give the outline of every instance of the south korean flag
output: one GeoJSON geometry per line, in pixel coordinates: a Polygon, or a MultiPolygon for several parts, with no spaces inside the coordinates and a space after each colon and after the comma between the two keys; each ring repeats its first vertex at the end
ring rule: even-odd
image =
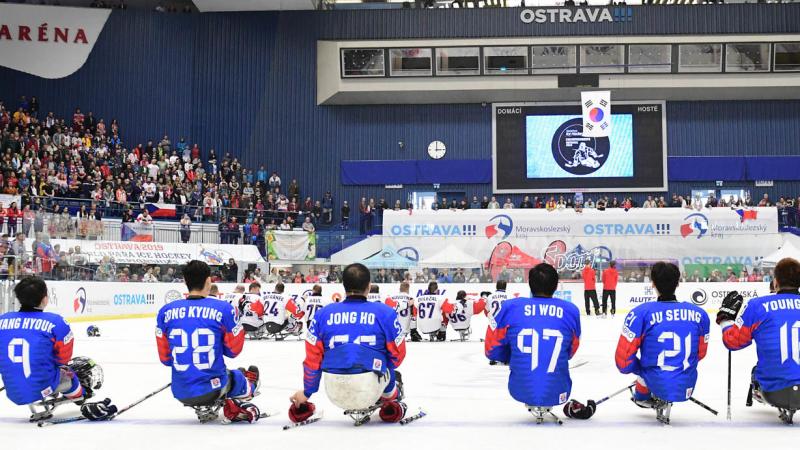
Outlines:
{"type": "Polygon", "coordinates": [[[581,95],[582,104],[583,136],[588,137],[609,137],[611,128],[611,108],[610,91],[596,91],[592,92],[582,92],[581,95]]]}

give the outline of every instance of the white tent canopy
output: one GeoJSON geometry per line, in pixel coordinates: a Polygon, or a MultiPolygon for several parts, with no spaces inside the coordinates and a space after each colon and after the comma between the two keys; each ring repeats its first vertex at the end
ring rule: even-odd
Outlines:
{"type": "Polygon", "coordinates": [[[425,259],[419,263],[419,267],[436,268],[478,268],[482,266],[481,261],[452,245],[449,245],[442,251],[430,257],[425,259]]]}
{"type": "Polygon", "coordinates": [[[771,254],[763,258],[761,262],[763,266],[775,266],[781,259],[789,257],[797,259],[800,259],[800,250],[789,240],[785,240],[782,246],[777,250],[771,254]]]}

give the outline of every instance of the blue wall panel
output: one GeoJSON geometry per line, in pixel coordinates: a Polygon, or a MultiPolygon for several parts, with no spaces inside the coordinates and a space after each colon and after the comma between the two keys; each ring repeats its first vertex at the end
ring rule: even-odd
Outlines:
{"type": "MultiPolygon", "coordinates": [[[[318,197],[330,189],[338,200],[366,197],[404,199],[412,189],[431,189],[430,184],[388,191],[379,186],[342,186],[339,180],[339,161],[376,159],[425,160],[428,142],[441,139],[448,146],[448,159],[486,159],[491,157],[491,109],[477,104],[421,105],[316,106],[316,43],[318,39],[366,39],[416,37],[445,38],[491,36],[783,32],[800,32],[800,5],[796,4],[667,7],[634,7],[634,19],[631,23],[571,24],[522,24],[518,9],[420,10],[195,14],[157,14],[140,11],[114,11],[85,67],[62,80],[45,80],[4,68],[0,69],[0,98],[12,103],[20,94],[39,96],[43,111],[53,110],[60,116],[69,116],[77,105],[107,120],[120,119],[124,138],[130,146],[167,133],[175,140],[184,135],[203,149],[215,148],[219,154],[230,152],[250,167],[264,166],[280,172],[286,181],[296,176],[304,193],[318,197]]],[[[673,156],[796,155],[800,134],[800,101],[725,102],[671,102],[667,105],[669,154],[673,156]]],[[[481,196],[490,194],[490,184],[453,184],[441,186],[442,191],[460,191],[481,196]]],[[[685,193],[692,187],[713,186],[713,182],[697,183],[671,183],[671,189],[685,193]]],[[[793,182],[780,182],[769,192],[799,191],[793,182]]]]}

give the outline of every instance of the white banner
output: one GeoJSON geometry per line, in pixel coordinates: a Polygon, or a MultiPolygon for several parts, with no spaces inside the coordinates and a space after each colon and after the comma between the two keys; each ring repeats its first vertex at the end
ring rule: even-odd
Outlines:
{"type": "Polygon", "coordinates": [[[635,209],[628,211],[617,208],[601,211],[586,209],[580,214],[571,209],[549,212],[543,209],[463,210],[415,211],[410,215],[406,212],[384,211],[383,246],[394,246],[399,254],[422,262],[451,244],[493,267],[529,267],[543,260],[562,270],[578,270],[588,261],[601,261],[615,260],[635,264],[639,260],[670,260],[682,264],[743,264],[750,267],[777,249],[782,241],[777,229],[777,212],[775,208],[754,208],[746,211],[718,208],[695,211],[681,208],[635,209]]]}
{"type": "Polygon", "coordinates": [[[268,260],[298,261],[313,260],[316,258],[316,234],[303,231],[268,231],[266,238],[268,250],[268,260]]]}
{"type": "MultiPolygon", "coordinates": [[[[250,245],[204,244],[193,244],[146,242],[102,241],[63,239],[50,239],[48,244],[54,248],[58,246],[58,251],[65,251],[79,247],[77,253],[87,255],[91,263],[99,263],[106,255],[118,264],[184,264],[194,259],[203,261],[210,265],[222,265],[232,257],[237,263],[262,262],[263,260],[256,246],[250,245]]],[[[26,244],[30,249],[33,239],[27,239],[26,244]]]]}
{"type": "Polygon", "coordinates": [[[581,92],[583,127],[582,137],[606,137],[610,135],[611,131],[611,106],[610,91],[594,91],[592,92],[581,92]]]}
{"type": "Polygon", "coordinates": [[[111,12],[111,9],[43,6],[8,4],[2,3],[0,7],[0,65],[42,77],[52,79],[65,77],[75,72],[84,65],[96,42],[111,12]]]}
{"type": "MultiPolygon", "coordinates": [[[[155,315],[164,304],[184,297],[188,291],[183,283],[135,283],[58,281],[48,283],[50,302],[47,310],[58,313],[73,320],[92,320],[155,315]]],[[[711,313],[716,313],[724,297],[730,290],[737,290],[747,299],[770,294],[768,283],[682,283],[676,293],[679,301],[691,301],[711,313]]],[[[640,304],[656,300],[656,293],[650,283],[620,283],[617,287],[617,314],[623,314],[640,304]]],[[[439,284],[440,293],[453,300],[459,290],[465,290],[470,297],[478,297],[482,291],[494,292],[495,284],[478,283],[474,284],[439,284]]],[[[575,304],[584,312],[583,283],[562,282],[554,296],[575,304]]],[[[311,293],[312,284],[285,284],[285,293],[295,299],[311,293]]],[[[342,284],[322,284],[323,296],[337,300],[345,297],[342,284]]],[[[510,296],[530,296],[529,285],[521,283],[509,283],[506,289],[510,296]]],[[[389,296],[399,292],[399,284],[378,284],[381,296],[389,296]]],[[[247,286],[243,283],[218,283],[221,294],[231,293],[237,285],[247,286]]],[[[414,296],[422,295],[428,284],[412,283],[410,293],[414,296]]],[[[275,285],[263,283],[261,291],[272,292],[275,285]]],[[[602,285],[598,284],[598,296],[601,300],[602,285]]]]}

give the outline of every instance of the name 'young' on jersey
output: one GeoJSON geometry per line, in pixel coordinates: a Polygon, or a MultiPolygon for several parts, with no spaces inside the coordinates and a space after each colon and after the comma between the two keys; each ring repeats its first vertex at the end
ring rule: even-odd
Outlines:
{"type": "Polygon", "coordinates": [[[626,317],[615,355],[616,364],[621,373],[632,373],[641,376],[654,396],[666,401],[673,402],[687,401],[692,395],[697,379],[697,364],[705,357],[709,339],[709,318],[706,312],[694,304],[672,300],[661,300],[636,306],[626,317]]]}
{"type": "Polygon", "coordinates": [[[0,373],[9,399],[17,405],[26,405],[40,400],[54,393],[60,381],[60,373],[59,366],[64,365],[71,359],[73,350],[73,335],[69,326],[60,315],[39,311],[5,313],[0,318],[0,373]]]}
{"type": "Polygon", "coordinates": [[[241,325],[237,324],[235,310],[229,303],[213,298],[190,298],[185,300],[174,301],[162,307],[157,316],[156,338],[160,360],[163,364],[172,368],[172,392],[176,399],[186,399],[203,395],[226,386],[229,380],[223,356],[236,357],[242,350],[245,337],[241,325]]]}
{"type": "Polygon", "coordinates": [[[363,297],[347,298],[344,302],[329,305],[316,312],[315,318],[309,326],[306,341],[306,358],[304,362],[304,394],[309,396],[318,391],[322,372],[342,374],[356,374],[370,371],[380,373],[399,367],[406,353],[404,336],[396,313],[389,307],[382,303],[370,302],[363,297]]]}
{"type": "Polygon", "coordinates": [[[508,389],[514,399],[527,405],[547,407],[567,402],[571,391],[572,383],[569,372],[569,361],[576,352],[579,346],[581,331],[579,310],[574,304],[555,298],[520,298],[505,300],[497,315],[491,318],[485,341],[485,354],[488,359],[508,363],[510,367],[508,389]]]}
{"type": "Polygon", "coordinates": [[[747,347],[755,340],[757,347],[758,360],[754,374],[762,389],[766,392],[776,391],[800,384],[800,296],[794,294],[780,293],[751,299],[745,306],[736,322],[723,323],[723,341],[728,349],[737,350],[747,347]]]}

